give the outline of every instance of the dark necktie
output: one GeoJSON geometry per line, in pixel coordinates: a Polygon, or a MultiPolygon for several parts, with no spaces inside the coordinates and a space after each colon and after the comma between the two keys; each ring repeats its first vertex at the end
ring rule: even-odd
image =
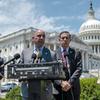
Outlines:
{"type": "Polygon", "coordinates": [[[66,54],[66,49],[63,49],[62,56],[62,61],[64,65],[65,69],[67,67],[66,54]]]}

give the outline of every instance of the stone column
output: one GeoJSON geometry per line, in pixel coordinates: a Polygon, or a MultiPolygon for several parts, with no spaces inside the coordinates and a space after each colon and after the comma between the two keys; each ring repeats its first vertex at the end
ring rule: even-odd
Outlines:
{"type": "Polygon", "coordinates": [[[84,66],[85,68],[83,69],[88,70],[89,69],[88,66],[88,53],[86,51],[84,54],[84,66]]]}
{"type": "Polygon", "coordinates": [[[96,53],[96,46],[94,44],[94,53],[96,53]]]}
{"type": "Polygon", "coordinates": [[[48,46],[49,50],[50,48],[50,43],[48,46]]]}
{"type": "Polygon", "coordinates": [[[99,44],[97,49],[98,53],[99,55],[99,44]]]}
{"type": "Polygon", "coordinates": [[[84,64],[85,66],[84,57],[84,51],[82,51],[82,64],[83,70],[85,69],[84,66],[85,68],[84,64]]]}
{"type": "Polygon", "coordinates": [[[56,49],[56,44],[54,44],[54,52],[56,49]]]}

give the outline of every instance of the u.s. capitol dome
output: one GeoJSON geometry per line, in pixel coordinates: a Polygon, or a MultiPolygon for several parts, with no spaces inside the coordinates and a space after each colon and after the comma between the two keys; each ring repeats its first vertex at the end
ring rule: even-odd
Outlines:
{"type": "Polygon", "coordinates": [[[89,8],[86,21],[82,24],[79,30],[79,35],[80,39],[84,41],[84,42],[90,46],[94,54],[100,54],[100,21],[95,18],[95,13],[92,6],[92,1],[90,4],[90,8],[89,8]]]}

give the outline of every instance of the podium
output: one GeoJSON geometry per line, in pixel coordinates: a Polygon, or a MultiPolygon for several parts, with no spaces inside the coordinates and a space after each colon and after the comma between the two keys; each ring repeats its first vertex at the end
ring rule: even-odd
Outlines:
{"type": "MultiPolygon", "coordinates": [[[[33,100],[34,98],[33,89],[36,93],[36,91],[38,92],[39,90],[41,98],[41,99],[38,100],[44,100],[46,99],[46,95],[47,93],[45,92],[48,92],[48,88],[47,90],[46,85],[50,85],[48,83],[50,83],[50,80],[59,80],[67,78],[65,76],[65,74],[63,70],[63,64],[60,62],[52,61],[54,62],[48,62],[36,64],[11,64],[7,66],[7,78],[10,79],[19,79],[21,81],[27,81],[28,83],[28,100],[33,100]],[[43,82],[41,83],[39,85],[39,82],[43,82]],[[34,83],[35,81],[35,85],[34,83]],[[45,83],[46,81],[47,83],[45,83]]],[[[49,96],[48,98],[50,98],[49,96]]]]}
{"type": "Polygon", "coordinates": [[[41,80],[56,80],[65,79],[65,75],[63,69],[63,64],[59,62],[53,61],[55,62],[50,62],[35,64],[11,64],[7,66],[7,78],[10,79],[14,79],[12,78],[16,79],[25,80],[31,80],[33,79],[36,80],[34,79],[38,80],[36,79],[41,80]]]}

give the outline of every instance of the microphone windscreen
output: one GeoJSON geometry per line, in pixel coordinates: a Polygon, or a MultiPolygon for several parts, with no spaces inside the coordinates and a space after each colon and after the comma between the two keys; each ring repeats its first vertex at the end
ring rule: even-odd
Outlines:
{"type": "Polygon", "coordinates": [[[20,58],[20,54],[18,53],[14,55],[15,60],[16,59],[20,58]]]}
{"type": "Polygon", "coordinates": [[[42,59],[42,54],[40,53],[36,56],[40,59],[42,59]]]}
{"type": "Polygon", "coordinates": [[[35,53],[33,53],[31,57],[32,59],[36,59],[36,57],[37,57],[35,53]]]}

